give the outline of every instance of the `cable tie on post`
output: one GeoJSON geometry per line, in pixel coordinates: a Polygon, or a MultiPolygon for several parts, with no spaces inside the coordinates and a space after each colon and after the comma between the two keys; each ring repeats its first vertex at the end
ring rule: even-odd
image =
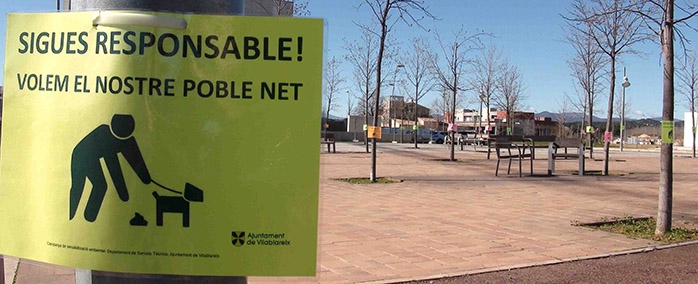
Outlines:
{"type": "Polygon", "coordinates": [[[97,26],[101,25],[108,26],[137,26],[158,27],[183,30],[187,28],[187,24],[186,20],[179,18],[160,16],[145,14],[126,12],[100,12],[98,16],[93,19],[93,26],[97,26]]]}

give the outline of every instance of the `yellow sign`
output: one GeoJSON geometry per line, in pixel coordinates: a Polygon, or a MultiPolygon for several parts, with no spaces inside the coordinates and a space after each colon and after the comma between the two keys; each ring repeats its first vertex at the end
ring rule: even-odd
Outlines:
{"type": "Polygon", "coordinates": [[[674,121],[662,121],[661,124],[661,139],[663,144],[669,144],[674,143],[674,132],[673,134],[674,128],[674,121]]]}
{"type": "Polygon", "coordinates": [[[367,129],[368,134],[368,138],[382,139],[381,138],[382,132],[381,127],[373,126],[368,126],[367,129]]]}
{"type": "Polygon", "coordinates": [[[322,20],[312,19],[160,14],[156,16],[185,19],[187,26],[185,30],[129,25],[93,26],[92,21],[100,12],[15,14],[8,15],[0,187],[0,231],[5,233],[0,244],[0,253],[67,266],[116,272],[194,275],[315,275],[318,213],[319,155],[317,147],[321,106],[322,44],[322,20]]]}

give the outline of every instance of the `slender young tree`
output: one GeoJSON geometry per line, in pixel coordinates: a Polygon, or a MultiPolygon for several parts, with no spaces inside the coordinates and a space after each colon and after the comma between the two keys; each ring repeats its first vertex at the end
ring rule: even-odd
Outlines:
{"type": "MultiPolygon", "coordinates": [[[[434,57],[432,61],[432,69],[436,77],[441,88],[450,92],[452,96],[451,101],[458,102],[458,92],[465,92],[468,88],[468,80],[464,79],[468,65],[473,61],[467,58],[469,52],[475,49],[482,48],[481,38],[486,34],[483,32],[478,32],[470,35],[462,28],[454,33],[452,40],[447,43],[441,38],[440,34],[436,33],[436,39],[439,44],[440,52],[439,56],[434,57]]],[[[452,142],[450,145],[450,161],[455,161],[455,132],[449,133],[452,142]]],[[[448,116],[450,124],[455,124],[455,114],[456,104],[451,104],[451,109],[448,116]]]]}
{"type": "Polygon", "coordinates": [[[525,99],[525,95],[523,92],[523,77],[516,66],[511,65],[507,62],[505,62],[502,74],[497,78],[496,91],[492,98],[494,103],[497,108],[506,112],[507,127],[513,131],[514,127],[514,114],[523,107],[523,102],[525,99]]]}
{"type": "MultiPolygon", "coordinates": [[[[345,80],[342,76],[339,68],[342,62],[335,57],[334,57],[329,61],[328,61],[323,71],[324,75],[324,100],[323,104],[324,112],[323,116],[325,120],[324,124],[328,123],[331,111],[335,110],[339,105],[337,96],[341,90],[341,85],[345,80]]],[[[323,127],[326,133],[327,127],[323,127]]]]}
{"type": "Polygon", "coordinates": [[[429,68],[431,60],[434,55],[430,52],[430,48],[427,40],[418,37],[411,40],[412,49],[407,51],[401,60],[405,66],[405,76],[408,86],[412,93],[411,97],[414,101],[413,119],[415,128],[414,131],[414,147],[418,149],[418,126],[419,112],[418,114],[419,101],[427,94],[433,90],[436,84],[435,78],[429,68]]]}
{"type": "MultiPolygon", "coordinates": [[[[504,66],[502,60],[502,54],[493,44],[483,51],[481,55],[477,57],[471,65],[473,72],[473,78],[471,82],[472,87],[476,90],[478,90],[478,99],[481,104],[479,111],[482,117],[482,104],[488,110],[485,112],[487,125],[489,126],[491,122],[489,113],[492,105],[491,101],[496,89],[497,79],[503,71],[504,66]]],[[[479,120],[483,120],[481,116],[479,120]]]]}
{"type": "MultiPolygon", "coordinates": [[[[585,129],[585,123],[589,126],[593,126],[593,119],[595,112],[595,106],[597,101],[604,86],[602,78],[608,73],[604,71],[608,64],[608,60],[594,40],[590,35],[592,31],[590,22],[585,25],[578,28],[586,28],[588,32],[586,33],[579,32],[576,27],[568,28],[568,32],[565,40],[573,47],[574,51],[573,57],[568,60],[568,64],[572,70],[572,76],[577,83],[576,88],[578,96],[576,99],[570,98],[571,104],[583,114],[581,129],[585,129]]],[[[593,132],[586,132],[587,142],[589,146],[590,158],[593,158],[593,132]]]]}
{"type": "Polygon", "coordinates": [[[355,102],[352,100],[352,96],[349,91],[346,91],[347,97],[347,115],[348,119],[352,114],[352,110],[354,109],[355,102]]]}
{"type": "Polygon", "coordinates": [[[454,105],[452,93],[448,90],[440,86],[437,86],[439,90],[437,95],[431,103],[431,108],[434,115],[438,117],[445,118],[449,116],[452,108],[460,106],[462,103],[462,97],[457,97],[457,100],[454,105]]]}
{"type": "MultiPolygon", "coordinates": [[[[374,108],[373,127],[378,127],[378,116],[381,98],[380,98],[382,82],[382,70],[387,38],[392,28],[399,20],[410,24],[414,23],[418,24],[420,19],[426,16],[434,18],[425,5],[423,0],[364,0],[360,6],[367,6],[374,18],[378,22],[379,28],[377,35],[379,40],[378,49],[376,75],[376,90],[374,98],[374,108]]],[[[371,165],[370,182],[376,182],[376,145],[377,141],[374,137],[371,141],[371,165]]]]}
{"type": "MultiPolygon", "coordinates": [[[[360,27],[361,31],[361,38],[352,42],[345,42],[344,49],[348,52],[344,59],[353,65],[353,75],[358,102],[357,106],[363,110],[364,120],[364,125],[369,125],[369,117],[374,115],[373,95],[375,94],[376,87],[374,79],[377,68],[377,54],[378,38],[368,29],[360,27]]],[[[366,153],[370,153],[367,136],[368,132],[364,128],[364,141],[366,153]]]]}
{"type": "MultiPolygon", "coordinates": [[[[575,85],[575,95],[571,95],[567,94],[564,95],[564,99],[567,104],[568,111],[575,111],[582,114],[582,118],[580,122],[580,130],[585,128],[585,124],[587,120],[587,115],[588,111],[587,110],[588,106],[587,97],[584,93],[580,92],[578,87],[575,85]]],[[[581,139],[585,138],[584,134],[580,131],[578,135],[581,139]]]]}
{"type": "Polygon", "coordinates": [[[694,52],[686,55],[684,62],[678,72],[679,79],[683,87],[678,89],[685,97],[687,105],[691,114],[691,125],[690,123],[692,138],[692,143],[691,147],[692,151],[692,157],[696,159],[696,132],[697,132],[695,112],[696,112],[696,105],[698,98],[698,53],[694,52]]]}
{"type": "Polygon", "coordinates": [[[593,39],[598,47],[608,58],[610,66],[610,80],[606,126],[604,137],[604,162],[603,175],[609,175],[609,152],[610,140],[605,138],[612,136],[612,127],[616,74],[616,63],[619,56],[626,53],[636,53],[632,46],[647,39],[642,19],[640,15],[626,11],[623,7],[634,5],[631,1],[636,0],[574,0],[569,16],[565,18],[573,29],[585,36],[593,39]]]}
{"type": "Polygon", "coordinates": [[[663,127],[668,127],[667,131],[663,130],[660,157],[660,183],[658,201],[658,212],[657,225],[655,235],[662,235],[671,230],[671,224],[673,197],[673,134],[674,112],[674,76],[675,72],[674,59],[674,38],[678,35],[679,41],[684,48],[687,41],[679,27],[684,27],[695,30],[687,21],[698,14],[698,7],[693,0],[680,1],[680,5],[673,0],[634,0],[634,5],[628,5],[622,9],[640,16],[654,33],[659,40],[663,61],[663,100],[662,121],[663,127]],[[675,17],[676,10],[680,16],[675,17]]]}
{"type": "Polygon", "coordinates": [[[568,137],[569,133],[566,130],[565,124],[567,123],[567,118],[570,113],[570,110],[572,106],[572,102],[571,102],[569,97],[565,96],[562,101],[558,101],[558,110],[554,116],[557,122],[558,130],[557,137],[568,137]]]}

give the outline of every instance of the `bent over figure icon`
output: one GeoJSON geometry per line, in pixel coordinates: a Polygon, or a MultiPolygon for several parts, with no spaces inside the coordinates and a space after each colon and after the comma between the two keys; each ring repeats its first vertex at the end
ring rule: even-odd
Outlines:
{"type": "Polygon", "coordinates": [[[84,212],[85,219],[90,222],[95,221],[99,212],[107,190],[107,182],[99,159],[104,159],[107,168],[119,197],[123,201],[129,201],[129,195],[121,167],[118,156],[120,152],[143,183],[149,184],[152,180],[138,146],[136,139],[132,136],[135,126],[134,118],[130,115],[124,114],[116,114],[112,117],[110,125],[103,124],[99,126],[82,139],[73,149],[71,164],[71,175],[72,183],[70,191],[70,219],[74,219],[85,185],[86,178],[90,180],[92,187],[84,212]]]}

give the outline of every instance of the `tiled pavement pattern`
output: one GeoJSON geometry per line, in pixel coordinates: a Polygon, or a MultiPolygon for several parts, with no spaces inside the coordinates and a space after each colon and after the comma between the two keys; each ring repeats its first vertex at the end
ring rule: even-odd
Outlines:
{"type": "MultiPolygon", "coordinates": [[[[379,144],[377,175],[403,180],[402,183],[358,185],[332,180],[339,177],[368,177],[371,156],[363,152],[362,144],[338,143],[336,154],[329,154],[322,148],[318,272],[317,277],[289,277],[285,278],[249,277],[249,283],[333,283],[388,282],[469,273],[598,255],[655,245],[652,241],[632,239],[623,236],[570,225],[575,222],[598,221],[606,218],[656,216],[659,162],[659,151],[611,152],[611,177],[570,175],[577,165],[577,161],[558,161],[556,176],[548,177],[545,149],[539,149],[533,175],[519,178],[515,165],[510,176],[501,171],[499,177],[494,176],[495,160],[487,160],[484,151],[456,151],[457,162],[441,161],[449,157],[448,150],[442,145],[421,145],[418,150],[407,144],[379,144]]],[[[682,153],[676,152],[674,163],[674,224],[698,223],[698,190],[694,182],[698,160],[682,157],[682,153]]],[[[57,276],[44,277],[45,281],[21,281],[40,272],[47,275],[72,273],[72,270],[43,264],[27,264],[23,261],[19,266],[18,283],[72,283],[57,276]]],[[[603,162],[588,160],[586,170],[601,170],[603,162]]],[[[15,266],[6,261],[6,283],[10,283],[15,266]]],[[[601,158],[601,150],[594,153],[601,158]]]]}

